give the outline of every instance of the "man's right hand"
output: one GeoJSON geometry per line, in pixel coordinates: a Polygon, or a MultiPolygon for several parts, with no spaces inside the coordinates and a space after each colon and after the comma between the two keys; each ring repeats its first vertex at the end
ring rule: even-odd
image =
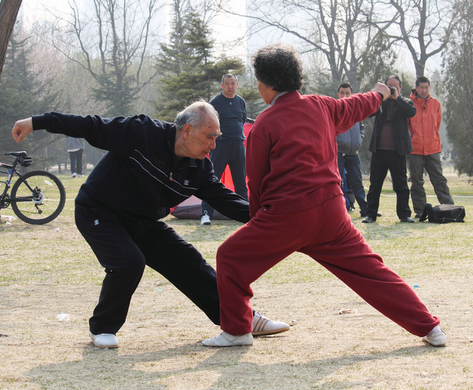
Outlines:
{"type": "Polygon", "coordinates": [[[382,83],[377,83],[372,90],[372,92],[377,92],[382,94],[383,96],[383,101],[384,101],[390,97],[391,93],[390,89],[384,84],[382,83]]]}
{"type": "Polygon", "coordinates": [[[33,130],[32,119],[31,117],[29,118],[23,119],[16,122],[12,130],[12,135],[15,141],[19,143],[23,141],[27,135],[31,133],[33,130]]]}

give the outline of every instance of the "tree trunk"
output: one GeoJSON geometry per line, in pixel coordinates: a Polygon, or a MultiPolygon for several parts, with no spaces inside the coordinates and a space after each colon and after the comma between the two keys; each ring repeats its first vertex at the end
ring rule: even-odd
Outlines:
{"type": "Polygon", "coordinates": [[[0,0],[0,78],[2,72],[3,66],[5,59],[8,45],[16,20],[19,10],[21,6],[22,0],[0,0]]]}

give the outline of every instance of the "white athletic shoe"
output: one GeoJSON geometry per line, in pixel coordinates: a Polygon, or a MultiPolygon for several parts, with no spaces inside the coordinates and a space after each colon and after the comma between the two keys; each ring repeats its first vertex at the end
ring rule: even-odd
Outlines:
{"type": "Polygon", "coordinates": [[[270,335],[279,333],[287,331],[291,328],[287,323],[273,321],[265,317],[260,313],[255,311],[253,317],[252,334],[253,336],[270,335]]]}
{"type": "Polygon", "coordinates": [[[438,347],[445,346],[447,341],[445,332],[444,331],[440,329],[440,330],[431,332],[425,336],[423,337],[423,341],[427,342],[433,346],[438,347]]]}
{"type": "Polygon", "coordinates": [[[201,216],[201,225],[211,225],[211,221],[209,215],[208,216],[207,211],[204,211],[204,215],[201,216]]]}
{"type": "Polygon", "coordinates": [[[242,335],[232,335],[224,331],[221,334],[215,337],[206,339],[202,341],[202,345],[209,347],[221,347],[242,346],[253,345],[253,338],[251,333],[246,334],[242,335]]]}
{"type": "Polygon", "coordinates": [[[90,332],[90,336],[94,345],[100,348],[116,348],[119,346],[119,342],[117,337],[113,334],[107,333],[103,333],[96,335],[95,335],[90,332]]]}
{"type": "Polygon", "coordinates": [[[9,224],[7,223],[11,224],[11,222],[16,221],[16,218],[12,216],[4,215],[0,215],[0,223],[4,223],[9,224]]]}

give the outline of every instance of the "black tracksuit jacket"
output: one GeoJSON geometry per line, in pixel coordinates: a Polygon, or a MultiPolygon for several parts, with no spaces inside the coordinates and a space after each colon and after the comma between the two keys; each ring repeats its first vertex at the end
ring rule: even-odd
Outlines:
{"type": "Polygon", "coordinates": [[[108,208],[129,225],[162,218],[169,214],[171,208],[193,195],[205,201],[217,210],[228,217],[241,222],[246,222],[250,219],[248,204],[245,200],[225,187],[214,174],[212,162],[207,158],[200,160],[185,158],[178,161],[174,152],[176,128],[173,123],[152,119],[144,115],[106,119],[99,116],[82,116],[54,113],[48,113],[38,116],[33,116],[33,130],[44,129],[51,133],[58,133],[78,138],[85,138],[92,146],[109,151],[96,166],[82,186],[76,199],[78,205],[99,205],[108,208]]]}

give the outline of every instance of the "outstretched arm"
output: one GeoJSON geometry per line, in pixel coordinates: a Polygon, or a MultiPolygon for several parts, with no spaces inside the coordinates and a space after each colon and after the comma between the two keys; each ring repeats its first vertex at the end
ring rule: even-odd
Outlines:
{"type": "Polygon", "coordinates": [[[30,116],[29,118],[18,120],[15,124],[12,130],[12,135],[15,141],[19,143],[23,141],[28,134],[30,134],[33,130],[32,119],[30,116]]]}
{"type": "Polygon", "coordinates": [[[93,146],[105,150],[114,152],[122,155],[128,155],[130,150],[134,150],[135,140],[144,144],[143,137],[150,133],[152,138],[153,131],[149,131],[150,128],[162,128],[169,125],[165,122],[155,121],[144,115],[132,117],[103,118],[97,115],[91,115],[83,116],[50,112],[40,115],[34,115],[30,118],[18,121],[15,125],[12,131],[12,135],[17,142],[21,142],[31,131],[44,130],[54,134],[62,134],[77,138],[83,138],[93,146]]]}

